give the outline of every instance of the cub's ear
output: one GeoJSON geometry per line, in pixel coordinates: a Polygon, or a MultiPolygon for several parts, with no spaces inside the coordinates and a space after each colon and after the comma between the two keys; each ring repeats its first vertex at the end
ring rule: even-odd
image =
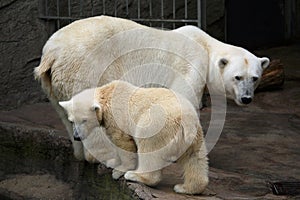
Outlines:
{"type": "Polygon", "coordinates": [[[64,108],[65,110],[69,110],[68,109],[71,103],[70,101],[61,101],[59,102],[58,102],[60,106],[64,108]]]}
{"type": "Polygon", "coordinates": [[[93,105],[92,106],[92,111],[95,111],[97,116],[97,120],[98,120],[100,124],[102,120],[103,111],[102,113],[102,110],[101,105],[97,102],[95,101],[93,105]]]}
{"type": "Polygon", "coordinates": [[[267,68],[269,66],[270,60],[266,57],[262,57],[264,58],[260,58],[261,64],[261,66],[263,70],[267,68]]]}
{"type": "Polygon", "coordinates": [[[98,102],[94,102],[93,106],[92,104],[92,109],[93,111],[97,111],[101,110],[101,107],[99,103],[98,102]]]}
{"type": "Polygon", "coordinates": [[[225,58],[221,58],[218,63],[218,65],[220,68],[224,68],[228,63],[229,61],[225,58]]]}

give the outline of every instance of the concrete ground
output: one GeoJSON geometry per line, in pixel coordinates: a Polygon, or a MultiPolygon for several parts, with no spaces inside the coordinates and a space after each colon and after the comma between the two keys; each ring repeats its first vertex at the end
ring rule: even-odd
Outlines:
{"type": "MultiPolygon", "coordinates": [[[[257,54],[267,56],[273,59],[281,59],[285,68],[286,80],[282,89],[257,93],[254,102],[246,107],[239,107],[230,101],[227,108],[226,120],[223,131],[217,144],[209,154],[210,164],[210,183],[204,195],[180,195],[175,193],[171,190],[175,184],[181,181],[180,170],[176,165],[169,166],[164,172],[164,179],[157,187],[151,188],[135,183],[126,183],[136,194],[141,199],[252,199],[300,199],[300,196],[273,195],[268,182],[279,181],[300,181],[300,57],[300,45],[297,43],[293,45],[258,51],[257,54]]],[[[49,103],[40,103],[32,105],[26,105],[16,110],[0,111],[0,128],[6,126],[26,126],[29,130],[39,128],[57,133],[55,137],[67,138],[65,130],[59,119],[49,103]]],[[[15,180],[0,180],[0,191],[12,191],[22,196],[24,192],[16,189],[16,184],[12,184],[15,180]]],[[[206,131],[210,117],[210,108],[201,111],[201,123],[206,131]]],[[[57,191],[66,191],[65,200],[72,194],[72,189],[62,182],[56,182],[57,191]]],[[[24,182],[27,188],[32,188],[35,182],[32,178],[20,175],[18,184],[24,182]]],[[[48,180],[50,185],[55,183],[55,179],[39,175],[39,180],[48,180]]],[[[43,192],[46,194],[56,196],[55,192],[43,192]]],[[[32,196],[39,199],[44,197],[32,196]]]]}

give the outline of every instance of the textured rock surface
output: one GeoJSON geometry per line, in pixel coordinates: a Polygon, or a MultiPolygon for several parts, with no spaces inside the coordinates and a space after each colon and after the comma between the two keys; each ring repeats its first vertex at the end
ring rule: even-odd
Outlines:
{"type": "Polygon", "coordinates": [[[46,27],[44,22],[38,19],[38,0],[30,0],[26,1],[18,0],[5,0],[0,2],[0,24],[1,28],[0,35],[0,53],[1,57],[0,62],[0,108],[7,108],[19,106],[25,102],[35,102],[44,98],[42,94],[39,86],[36,81],[33,80],[32,72],[34,67],[38,65],[41,52],[43,46],[48,37],[46,27]]]}

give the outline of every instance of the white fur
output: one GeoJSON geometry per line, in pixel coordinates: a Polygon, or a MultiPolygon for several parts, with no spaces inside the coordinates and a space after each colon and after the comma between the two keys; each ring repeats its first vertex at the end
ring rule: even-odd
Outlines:
{"type": "Polygon", "coordinates": [[[176,161],[184,166],[184,183],[174,187],[175,192],[193,194],[203,192],[208,182],[208,166],[206,149],[202,131],[197,114],[193,105],[183,96],[165,88],[138,88],[127,82],[119,81],[114,81],[99,88],[86,90],[74,96],[70,101],[59,103],[67,111],[69,119],[74,123],[77,133],[82,140],[88,150],[93,153],[92,155],[108,166],[111,161],[120,161],[119,165],[113,166],[113,178],[117,179],[126,172],[125,177],[128,180],[140,182],[148,185],[153,186],[160,182],[162,169],[176,161]],[[108,137],[115,145],[113,149],[103,149],[103,138],[97,136],[94,129],[99,128],[100,124],[105,128],[105,132],[108,137]],[[90,140],[91,132],[93,140],[90,140]]]}
{"type": "Polygon", "coordinates": [[[141,25],[129,20],[104,16],[99,16],[76,21],[54,33],[44,46],[42,59],[40,65],[34,70],[36,78],[40,79],[44,90],[48,95],[51,102],[54,106],[66,127],[72,140],[76,157],[80,159],[84,158],[81,143],[73,140],[72,126],[68,121],[64,112],[57,102],[69,99],[74,95],[87,88],[101,86],[114,80],[121,79],[139,86],[144,85],[150,86],[152,84],[170,88],[188,98],[197,109],[200,104],[205,84],[209,85],[210,92],[223,94],[224,86],[228,98],[234,99],[238,105],[242,105],[241,97],[253,98],[253,92],[259,81],[263,70],[270,61],[266,58],[258,58],[246,50],[241,48],[225,44],[213,38],[195,26],[186,26],[170,31],[159,30],[141,25]],[[233,78],[238,75],[243,77],[244,82],[240,83],[233,78]],[[220,65],[220,59],[227,59],[227,65],[220,65]],[[259,78],[255,83],[250,81],[254,76],[259,78]]]}

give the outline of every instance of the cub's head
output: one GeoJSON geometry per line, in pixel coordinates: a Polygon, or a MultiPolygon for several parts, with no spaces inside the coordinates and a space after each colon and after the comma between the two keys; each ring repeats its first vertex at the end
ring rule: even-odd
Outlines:
{"type": "Polygon", "coordinates": [[[219,58],[217,62],[223,81],[225,87],[226,93],[227,98],[233,99],[238,105],[245,105],[250,103],[253,99],[254,95],[254,91],[258,86],[262,76],[263,70],[267,68],[269,64],[269,59],[265,57],[259,58],[255,56],[249,52],[239,47],[238,53],[233,52],[232,54],[219,58]]]}
{"type": "Polygon", "coordinates": [[[72,97],[71,100],[67,101],[63,101],[59,102],[59,105],[63,107],[66,112],[68,116],[68,120],[72,123],[73,127],[73,131],[74,140],[80,141],[86,139],[93,130],[97,127],[99,127],[99,123],[97,117],[96,112],[99,112],[101,110],[101,106],[97,103],[94,100],[94,95],[95,89],[88,89],[72,97]]]}

